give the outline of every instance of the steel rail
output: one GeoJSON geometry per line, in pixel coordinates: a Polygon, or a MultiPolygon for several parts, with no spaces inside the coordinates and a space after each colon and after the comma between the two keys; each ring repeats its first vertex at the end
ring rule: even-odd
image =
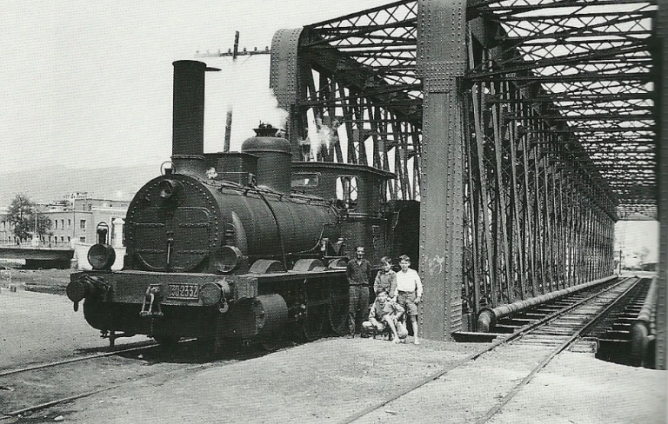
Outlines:
{"type": "Polygon", "coordinates": [[[631,279],[637,277],[627,277],[605,289],[543,318],[534,323],[528,325],[505,338],[500,339],[493,342],[488,346],[457,361],[450,365],[446,366],[411,385],[386,398],[383,400],[345,418],[338,423],[343,424],[349,424],[381,408],[389,403],[398,399],[441,377],[451,371],[471,361],[474,361],[486,353],[490,352],[500,346],[508,344],[536,328],[573,309],[584,304],[597,297],[617,287],[631,279]]]}
{"type": "Polygon", "coordinates": [[[74,358],[29,366],[22,368],[0,371],[0,377],[4,377],[9,375],[41,369],[55,367],[61,365],[83,361],[107,357],[135,351],[149,349],[159,346],[159,344],[155,342],[145,342],[145,344],[122,349],[85,356],[78,357],[74,358]]]}
{"type": "MultiPolygon", "coordinates": [[[[151,374],[128,381],[118,383],[77,394],[53,400],[36,405],[31,406],[8,412],[0,412],[0,421],[10,419],[26,413],[46,409],[56,405],[87,397],[103,392],[131,384],[154,377],[162,377],[180,372],[185,372],[205,368],[219,364],[219,362],[215,361],[172,370],[156,374],[151,374]]],[[[75,362],[83,360],[100,358],[133,351],[161,346],[156,343],[145,346],[141,346],[124,349],[113,352],[107,352],[97,355],[92,355],[87,357],[55,363],[44,364],[19,370],[13,370],[0,376],[15,374],[21,372],[41,369],[56,365],[75,362]]],[[[187,343],[197,340],[188,338],[179,341],[178,343],[187,343]]],[[[251,352],[241,356],[249,358],[254,357],[255,353],[251,352]]]]}
{"type": "MultiPolygon", "coordinates": [[[[619,295],[617,296],[615,300],[602,310],[597,312],[593,319],[577,330],[566,340],[554,349],[524,378],[502,399],[481,418],[475,424],[483,424],[487,422],[515,397],[526,384],[533,380],[534,376],[548,365],[554,358],[581,338],[581,335],[586,332],[600,321],[608,312],[611,309],[624,299],[625,295],[642,280],[636,276],[636,281],[619,295]]],[[[589,298],[587,301],[607,293],[621,284],[616,285],[589,298]]],[[[569,311],[575,308],[575,306],[566,309],[569,311]]],[[[563,313],[558,314],[563,316],[563,313]]]]}
{"type": "MultiPolygon", "coordinates": [[[[128,381],[104,387],[62,398],[31,406],[13,411],[0,414],[0,421],[10,419],[29,412],[33,412],[75,400],[91,396],[95,394],[103,392],[151,378],[156,377],[155,373],[154,375],[149,375],[128,381]]],[[[207,363],[178,369],[161,373],[159,377],[185,371],[189,371],[207,367],[213,365],[207,363]]]]}

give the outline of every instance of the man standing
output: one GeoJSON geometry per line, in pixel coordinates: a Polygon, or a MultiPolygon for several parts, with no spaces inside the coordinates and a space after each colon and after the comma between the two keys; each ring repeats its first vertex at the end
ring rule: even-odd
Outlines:
{"type": "Polygon", "coordinates": [[[361,322],[362,318],[366,315],[369,304],[369,280],[371,269],[370,263],[364,258],[365,252],[364,247],[358,246],[356,249],[356,258],[348,262],[347,267],[347,276],[349,287],[349,338],[354,338],[357,321],[361,322]]]}
{"type": "Polygon", "coordinates": [[[417,305],[421,300],[423,292],[423,288],[420,277],[416,271],[410,268],[410,259],[406,254],[399,257],[401,270],[396,273],[397,289],[397,303],[404,308],[411,321],[414,338],[414,344],[420,344],[418,337],[418,312],[417,305]]]}

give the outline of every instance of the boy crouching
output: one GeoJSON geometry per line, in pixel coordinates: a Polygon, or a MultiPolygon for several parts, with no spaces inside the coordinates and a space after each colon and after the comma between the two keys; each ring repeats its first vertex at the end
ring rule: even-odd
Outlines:
{"type": "Polygon", "coordinates": [[[404,313],[404,309],[395,302],[390,299],[386,291],[380,291],[377,296],[375,301],[371,308],[369,315],[369,320],[362,323],[364,333],[369,336],[373,336],[386,330],[386,326],[391,330],[394,343],[399,343],[408,335],[404,324],[400,321],[404,313]]]}

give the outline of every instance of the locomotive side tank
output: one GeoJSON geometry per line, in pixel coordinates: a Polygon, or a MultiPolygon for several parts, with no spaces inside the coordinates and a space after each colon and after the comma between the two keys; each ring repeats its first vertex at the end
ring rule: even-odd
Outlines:
{"type": "Polygon", "coordinates": [[[373,259],[392,252],[391,233],[396,227],[398,215],[381,204],[382,184],[393,177],[393,173],[359,165],[341,164],[291,163],[290,142],[278,136],[270,125],[261,125],[254,136],[243,143],[241,152],[204,154],[203,150],[204,74],[212,69],[197,61],[174,61],[174,90],[172,167],[162,175],[149,181],[137,192],[128,209],[125,228],[126,253],[122,271],[111,271],[113,249],[105,245],[94,245],[87,256],[94,270],[73,273],[66,292],[76,308],[83,301],[85,319],[113,343],[116,337],[144,334],[166,343],[185,337],[194,337],[220,346],[229,337],[260,343],[271,349],[288,328],[308,340],[316,338],[328,327],[338,334],[345,332],[348,309],[348,288],[345,276],[346,249],[366,245],[373,259]],[[354,186],[355,198],[347,195],[337,201],[337,181],[349,189],[354,186]]]}

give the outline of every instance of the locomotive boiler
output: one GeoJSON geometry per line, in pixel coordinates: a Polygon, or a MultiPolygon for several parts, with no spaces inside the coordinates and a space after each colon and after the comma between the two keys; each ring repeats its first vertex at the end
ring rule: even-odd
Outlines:
{"type": "Polygon", "coordinates": [[[111,271],[115,252],[109,245],[92,245],[87,257],[93,269],[72,274],[66,291],[76,310],[82,300],[85,319],[113,343],[116,337],[145,334],[167,344],[186,336],[210,342],[217,348],[230,338],[271,348],[288,332],[311,341],[328,328],[341,335],[346,329],[348,288],[345,276],[346,255],[358,245],[365,246],[373,264],[383,255],[417,254],[416,210],[415,202],[387,202],[382,199],[386,182],[394,177],[392,173],[362,165],[292,161],[290,144],[269,125],[261,125],[242,145],[241,152],[213,153],[203,152],[204,88],[206,64],[196,61],[179,61],[174,64],[172,167],[143,186],[134,196],[126,215],[124,265],[122,271],[111,271]]]}

